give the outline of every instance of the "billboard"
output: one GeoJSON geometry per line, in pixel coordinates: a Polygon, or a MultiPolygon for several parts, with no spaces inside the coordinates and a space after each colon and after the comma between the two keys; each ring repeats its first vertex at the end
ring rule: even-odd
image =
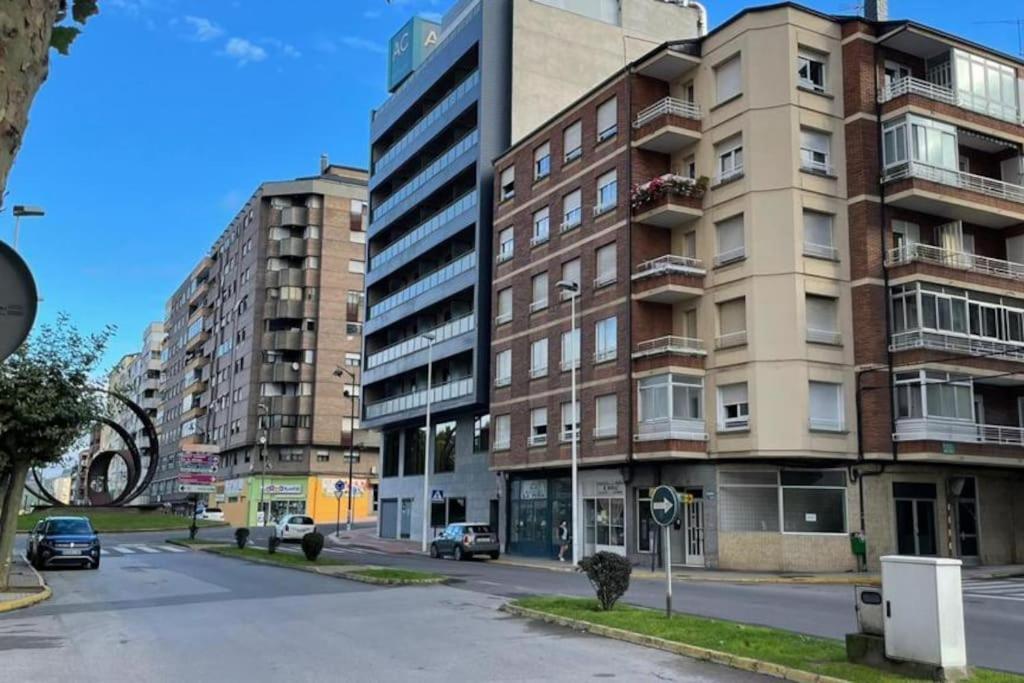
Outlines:
{"type": "Polygon", "coordinates": [[[388,74],[388,91],[393,92],[421,64],[437,44],[441,25],[416,16],[401,28],[389,41],[388,74]]]}

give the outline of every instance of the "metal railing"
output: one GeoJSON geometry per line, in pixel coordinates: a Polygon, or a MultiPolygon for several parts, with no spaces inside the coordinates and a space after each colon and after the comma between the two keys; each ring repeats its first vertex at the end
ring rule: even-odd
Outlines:
{"type": "Polygon", "coordinates": [[[702,118],[701,108],[695,103],[671,97],[666,97],[656,102],[638,113],[633,123],[633,127],[637,129],[663,115],[672,115],[697,120],[702,118]]]}
{"type": "Polygon", "coordinates": [[[560,232],[567,232],[580,226],[582,222],[582,210],[579,206],[565,213],[563,221],[560,226],[560,232]]]}
{"type": "Polygon", "coordinates": [[[461,257],[433,271],[401,290],[387,297],[370,307],[370,313],[372,317],[376,317],[457,276],[475,267],[476,263],[476,252],[469,252],[461,257]]]}
{"type": "MultiPolygon", "coordinates": [[[[366,418],[373,418],[426,406],[427,390],[423,389],[398,396],[366,404],[366,418]]],[[[474,387],[474,381],[472,377],[468,377],[432,387],[431,402],[436,403],[455,399],[472,394],[474,387]]]]}
{"type": "Polygon", "coordinates": [[[615,359],[617,356],[617,348],[611,348],[595,352],[593,355],[593,363],[599,363],[615,359]]]}
{"type": "Polygon", "coordinates": [[[660,354],[705,355],[704,345],[701,339],[676,336],[669,335],[639,342],[636,346],[633,354],[633,358],[660,354]]]}
{"type": "Polygon", "coordinates": [[[539,434],[537,435],[532,435],[528,437],[528,446],[542,446],[546,445],[548,441],[547,434],[539,434]]]}
{"type": "Polygon", "coordinates": [[[912,77],[904,77],[894,80],[882,90],[878,98],[880,103],[884,103],[903,95],[910,94],[918,95],[933,100],[960,107],[1014,123],[1021,123],[1021,114],[1018,109],[997,103],[986,99],[962,95],[953,89],[921,79],[912,77]]]}
{"type": "Polygon", "coordinates": [[[896,431],[892,438],[896,441],[934,440],[960,442],[1009,445],[1020,446],[1024,445],[1024,428],[1019,427],[976,423],[970,421],[939,417],[927,417],[912,419],[896,419],[896,431]]]}
{"type": "Polygon", "coordinates": [[[837,248],[830,245],[823,245],[811,242],[805,241],[803,245],[803,255],[833,260],[838,260],[838,252],[837,248]]]}
{"type": "Polygon", "coordinates": [[[632,279],[638,279],[675,273],[679,274],[703,276],[707,273],[700,259],[684,256],[668,254],[641,263],[636,266],[632,279]]]}
{"type": "Polygon", "coordinates": [[[918,349],[924,349],[971,355],[995,357],[1017,361],[1024,361],[1024,344],[982,338],[948,332],[924,330],[911,330],[904,332],[894,333],[891,338],[890,350],[895,351],[918,349]]]}
{"type": "Polygon", "coordinates": [[[744,176],[744,171],[743,166],[739,165],[729,170],[719,173],[713,178],[712,185],[717,185],[744,176]]]}
{"type": "Polygon", "coordinates": [[[842,419],[809,418],[809,429],[816,431],[842,432],[846,428],[842,419]]]}
{"type": "Polygon", "coordinates": [[[807,172],[814,174],[831,176],[835,175],[834,167],[824,162],[819,162],[807,159],[802,159],[800,166],[801,170],[807,172]]]}
{"type": "Polygon", "coordinates": [[[932,245],[913,243],[909,243],[889,250],[888,255],[888,265],[892,266],[918,262],[928,263],[1016,280],[1024,280],[1024,264],[946,249],[932,245]]]}
{"type": "Polygon", "coordinates": [[[509,386],[511,383],[511,375],[506,375],[504,376],[499,376],[495,377],[494,384],[495,387],[500,387],[509,386]]]}
{"type": "Polygon", "coordinates": [[[809,328],[806,331],[806,340],[810,342],[834,345],[840,345],[842,341],[842,336],[840,332],[833,330],[824,330],[809,328]]]}
{"type": "Polygon", "coordinates": [[[1014,184],[954,169],[939,167],[915,161],[910,161],[895,167],[884,174],[883,181],[887,183],[909,178],[918,178],[1008,201],[1024,203],[1024,186],[1014,184]]]}
{"type": "Polygon", "coordinates": [[[679,440],[708,441],[704,420],[666,418],[662,419],[640,421],[637,426],[637,431],[634,437],[634,441],[645,441],[670,439],[679,440]]]}
{"type": "Polygon", "coordinates": [[[529,312],[532,313],[542,310],[548,307],[548,300],[546,297],[536,301],[532,301],[529,306],[529,312]]]}
{"type": "Polygon", "coordinates": [[[548,372],[548,368],[546,364],[545,366],[541,367],[531,367],[529,372],[530,374],[530,378],[534,379],[542,377],[547,376],[548,372]]]}
{"type": "Polygon", "coordinates": [[[745,245],[722,252],[714,256],[714,264],[716,267],[728,264],[745,258],[745,245]]]}
{"type": "Polygon", "coordinates": [[[730,333],[716,337],[716,348],[722,349],[732,347],[745,345],[747,342],[747,334],[745,330],[738,332],[730,333]]]}
{"type": "Polygon", "coordinates": [[[472,190],[453,202],[429,219],[390,244],[380,252],[371,258],[371,268],[377,268],[404,252],[415,243],[419,242],[438,230],[457,216],[476,205],[478,196],[477,190],[472,190]]]}
{"type": "MultiPolygon", "coordinates": [[[[427,348],[428,344],[422,332],[413,337],[391,345],[372,354],[368,355],[366,367],[371,369],[427,348]]],[[[467,315],[432,329],[428,333],[434,336],[435,343],[439,343],[471,331],[475,329],[475,316],[467,315]]]]}

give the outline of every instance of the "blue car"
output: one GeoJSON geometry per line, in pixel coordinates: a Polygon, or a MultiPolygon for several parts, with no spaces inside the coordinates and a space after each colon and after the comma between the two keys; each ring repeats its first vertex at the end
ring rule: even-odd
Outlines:
{"type": "Polygon", "coordinates": [[[89,569],[98,569],[100,565],[101,548],[99,538],[87,517],[61,516],[41,519],[29,534],[26,555],[32,566],[39,570],[52,566],[65,565],[83,566],[89,569]]]}

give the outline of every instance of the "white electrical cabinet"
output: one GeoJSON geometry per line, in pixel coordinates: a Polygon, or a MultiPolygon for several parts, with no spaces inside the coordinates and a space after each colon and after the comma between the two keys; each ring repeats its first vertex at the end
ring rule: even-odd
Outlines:
{"type": "Polygon", "coordinates": [[[961,579],[961,560],[910,556],[885,556],[881,558],[885,625],[884,630],[886,656],[894,659],[925,663],[944,668],[961,668],[967,666],[961,579]]]}

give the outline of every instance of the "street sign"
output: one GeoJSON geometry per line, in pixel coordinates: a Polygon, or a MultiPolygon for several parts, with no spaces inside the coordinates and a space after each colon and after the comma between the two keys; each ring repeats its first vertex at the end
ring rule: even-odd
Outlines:
{"type": "Polygon", "coordinates": [[[29,334],[36,316],[38,298],[35,282],[27,265],[13,249],[0,241],[0,361],[4,360],[17,349],[29,334]]]}
{"type": "Polygon", "coordinates": [[[681,504],[679,497],[674,488],[667,486],[660,486],[655,489],[651,499],[651,513],[654,520],[660,526],[666,527],[674,523],[678,517],[681,504]]]}
{"type": "Polygon", "coordinates": [[[215,483],[215,476],[212,474],[184,473],[178,475],[177,479],[179,484],[190,485],[211,485],[215,483]]]}
{"type": "Polygon", "coordinates": [[[431,502],[444,502],[444,497],[443,490],[433,489],[431,495],[431,502]]]}
{"type": "Polygon", "coordinates": [[[216,492],[216,486],[211,484],[210,485],[198,484],[179,484],[178,489],[180,493],[188,493],[207,494],[216,492]]]}
{"type": "Polygon", "coordinates": [[[346,484],[344,480],[339,479],[339,480],[335,482],[334,487],[335,494],[340,498],[344,493],[346,489],[346,484]]]}

